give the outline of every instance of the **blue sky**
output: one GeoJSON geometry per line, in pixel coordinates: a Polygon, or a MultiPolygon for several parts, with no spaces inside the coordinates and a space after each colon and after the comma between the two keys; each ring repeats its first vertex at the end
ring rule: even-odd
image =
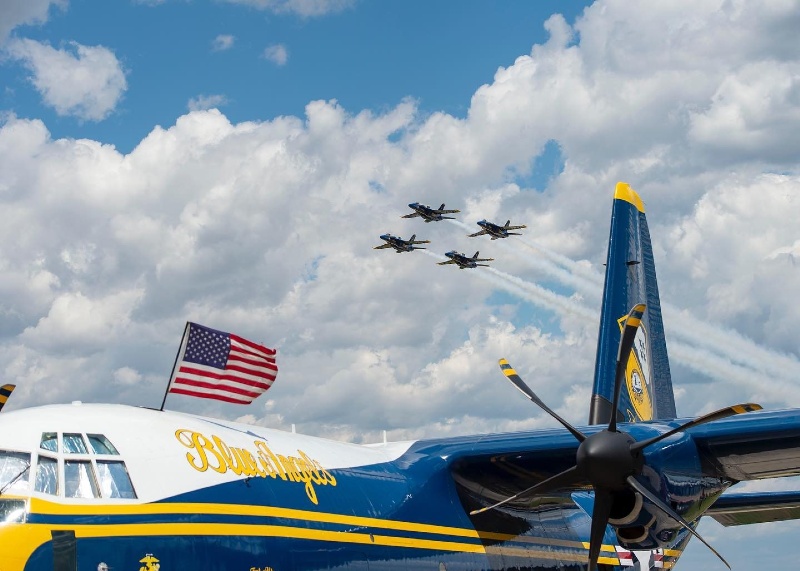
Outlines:
{"type": "Polygon", "coordinates": [[[21,26],[14,33],[61,48],[73,42],[89,46],[103,45],[112,50],[126,73],[128,85],[113,115],[100,122],[60,117],[42,104],[22,64],[7,61],[0,69],[0,80],[5,87],[0,105],[24,117],[43,117],[54,137],[92,138],[115,145],[121,152],[129,152],[156,124],[167,126],[186,111],[189,100],[202,96],[223,96],[221,107],[232,121],[266,120],[281,115],[302,116],[307,101],[337,99],[346,109],[384,111],[408,96],[418,101],[420,112],[442,111],[464,117],[474,90],[491,79],[498,66],[511,64],[533,44],[547,39],[541,22],[556,10],[572,20],[588,2],[512,1],[497,4],[472,0],[460,2],[363,2],[317,18],[291,12],[278,14],[249,7],[210,1],[148,3],[72,0],[66,10],[51,8],[48,24],[21,26]],[[287,54],[285,63],[264,58],[266,48],[283,45],[287,54]],[[230,45],[214,43],[220,35],[232,38],[230,45]]]}
{"type": "MultiPolygon", "coordinates": [[[[254,0],[187,1],[13,0],[0,4],[0,211],[0,373],[18,385],[9,408],[77,399],[151,406],[160,402],[181,332],[187,319],[278,347],[281,373],[269,392],[245,409],[171,396],[166,407],[359,442],[417,438],[553,426],[503,381],[495,362],[505,355],[548,404],[573,423],[584,423],[588,410],[612,192],[618,180],[629,182],[644,198],[652,236],[679,415],[694,416],[737,402],[759,402],[768,408],[800,407],[800,324],[797,214],[800,210],[800,46],[795,39],[800,20],[796,2],[677,0],[663,3],[514,1],[254,0]],[[434,258],[451,249],[493,257],[497,273],[440,268],[434,258]],[[520,239],[493,242],[466,236],[482,218],[528,225],[520,239]],[[456,222],[430,224],[400,218],[414,201],[461,209],[456,222]],[[386,232],[432,240],[427,255],[372,250],[386,232]]],[[[726,529],[704,520],[700,531],[741,570],[788,566],[795,524],[726,529]]],[[[713,569],[712,555],[693,541],[680,566],[713,569]]],[[[792,480],[765,484],[795,488],[792,480]]]]}

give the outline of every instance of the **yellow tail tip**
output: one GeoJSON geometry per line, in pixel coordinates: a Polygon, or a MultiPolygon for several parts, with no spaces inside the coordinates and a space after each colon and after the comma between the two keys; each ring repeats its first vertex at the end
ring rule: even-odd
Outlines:
{"type": "Polygon", "coordinates": [[[634,205],[640,212],[644,213],[645,210],[643,202],[637,192],[631,188],[629,184],[622,182],[618,182],[616,185],[614,198],[626,201],[634,205]]]}

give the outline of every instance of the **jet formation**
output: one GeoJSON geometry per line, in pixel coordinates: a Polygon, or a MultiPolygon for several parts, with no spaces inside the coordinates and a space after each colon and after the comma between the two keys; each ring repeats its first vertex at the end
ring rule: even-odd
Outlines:
{"type": "MultiPolygon", "coordinates": [[[[414,212],[401,216],[401,218],[409,218],[422,217],[425,223],[456,219],[453,217],[444,215],[459,213],[459,209],[446,209],[443,202],[438,209],[417,202],[413,202],[408,205],[414,212]]],[[[477,222],[481,230],[467,236],[474,237],[488,234],[492,240],[507,238],[512,235],[521,235],[521,233],[511,231],[527,228],[526,224],[512,226],[509,219],[504,225],[496,224],[484,219],[477,222]]],[[[428,244],[429,240],[415,240],[416,234],[412,235],[408,241],[397,236],[387,233],[379,237],[386,242],[372,249],[384,249],[393,248],[397,253],[410,252],[414,250],[427,248],[415,246],[417,244],[428,244]]],[[[475,268],[481,266],[489,268],[489,264],[479,262],[493,262],[493,258],[478,259],[479,251],[471,257],[454,250],[444,253],[449,260],[438,263],[438,265],[456,264],[461,269],[475,268]]]]}

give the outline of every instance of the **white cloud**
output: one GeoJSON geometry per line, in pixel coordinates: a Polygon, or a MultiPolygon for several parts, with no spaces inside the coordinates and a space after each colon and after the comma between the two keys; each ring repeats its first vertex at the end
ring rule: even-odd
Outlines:
{"type": "Polygon", "coordinates": [[[288,60],[288,49],[282,44],[276,44],[266,47],[263,53],[263,57],[279,66],[282,66],[286,64],[288,60]]]}
{"type": "Polygon", "coordinates": [[[212,42],[212,51],[224,51],[228,50],[232,48],[235,42],[235,38],[233,35],[225,34],[219,34],[212,42]]]}
{"type": "MultiPolygon", "coordinates": [[[[197,97],[194,110],[165,127],[155,127],[128,155],[91,140],[52,140],[43,122],[10,117],[0,128],[0,205],[8,220],[0,229],[0,267],[4,271],[0,368],[32,387],[51,381],[57,368],[67,382],[85,378],[88,366],[98,379],[114,378],[122,399],[159,402],[183,324],[188,318],[279,347],[281,371],[266,403],[249,412],[259,422],[317,434],[378,441],[383,428],[394,438],[551,426],[550,422],[503,380],[495,362],[505,355],[545,401],[576,423],[585,420],[597,327],[583,317],[535,309],[470,272],[439,268],[429,256],[372,250],[383,232],[432,240],[431,252],[481,250],[501,271],[554,288],[595,311],[600,304],[588,285],[604,264],[612,189],[618,179],[630,181],[646,202],[664,302],[683,309],[693,319],[730,329],[796,361],[800,319],[796,307],[797,268],[782,255],[797,244],[798,166],[787,150],[796,149],[796,62],[773,37],[784,29],[780,4],[760,13],[740,4],[697,3],[641,6],[612,1],[593,5],[573,27],[557,15],[548,20],[549,41],[524,54],[474,93],[467,115],[461,119],[441,112],[422,117],[410,100],[382,113],[348,110],[333,101],[310,101],[303,116],[235,123],[197,97]],[[565,266],[582,280],[561,278],[534,247],[466,238],[464,227],[400,219],[412,200],[461,208],[460,220],[472,227],[480,217],[529,225],[523,239],[554,255],[579,260],[565,266]],[[548,140],[559,144],[566,166],[541,193],[527,188],[519,179],[548,140]],[[83,315],[91,315],[71,345],[67,325],[83,315]],[[124,388],[141,377],[140,391],[124,388]]],[[[797,406],[793,395],[767,383],[722,382],[691,368],[691,359],[746,375],[744,364],[691,351],[684,335],[674,351],[673,368],[681,415],[758,398],[770,404],[797,406]],[[715,399],[696,399],[698,388],[715,399]]],[[[167,405],[228,417],[243,411],[176,399],[167,405]]],[[[79,386],[84,395],[106,395],[99,381],[79,386]]],[[[19,403],[35,402],[34,390],[19,395],[19,403]]]]}
{"type": "Polygon", "coordinates": [[[85,46],[72,41],[67,49],[60,50],[43,43],[28,39],[20,39],[10,42],[7,48],[9,54],[22,62],[32,73],[31,81],[47,105],[53,107],[59,115],[71,115],[85,120],[100,121],[113,112],[127,87],[125,72],[113,52],[103,46],[85,46]]]}
{"type": "Polygon", "coordinates": [[[199,111],[206,110],[223,106],[228,103],[227,99],[224,95],[218,94],[213,95],[199,95],[196,97],[190,99],[187,106],[190,111],[199,111]]]}
{"type": "Polygon", "coordinates": [[[250,6],[259,9],[271,11],[275,13],[292,13],[306,17],[321,16],[330,13],[334,13],[347,9],[355,4],[355,0],[224,0],[230,3],[250,6]]]}
{"type": "Polygon", "coordinates": [[[48,19],[50,7],[55,6],[58,8],[65,9],[67,5],[67,0],[4,0],[0,5],[0,46],[5,41],[11,31],[18,26],[28,24],[44,24],[48,19]]]}

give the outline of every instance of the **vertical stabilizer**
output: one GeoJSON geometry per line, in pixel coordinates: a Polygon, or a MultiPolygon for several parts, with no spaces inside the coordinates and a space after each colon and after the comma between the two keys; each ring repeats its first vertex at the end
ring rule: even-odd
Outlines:
{"type": "Polygon", "coordinates": [[[616,361],[622,326],[629,310],[638,303],[646,303],[646,309],[629,358],[617,415],[618,420],[624,422],[675,418],[676,412],[663,326],[652,248],[642,200],[628,184],[620,182],[616,186],[612,214],[595,370],[594,386],[589,419],[589,424],[606,424],[611,419],[616,361]]]}

